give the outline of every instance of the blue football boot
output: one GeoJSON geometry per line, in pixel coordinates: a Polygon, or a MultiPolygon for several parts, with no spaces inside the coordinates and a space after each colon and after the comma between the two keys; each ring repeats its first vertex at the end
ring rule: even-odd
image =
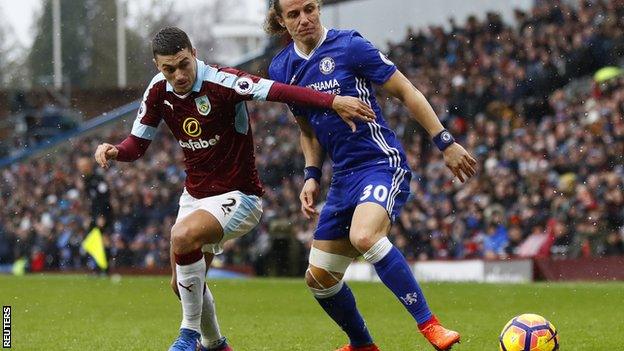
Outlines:
{"type": "Polygon", "coordinates": [[[181,328],[180,333],[178,337],[170,347],[168,351],[196,351],[200,349],[199,338],[200,340],[201,335],[197,332],[191,329],[181,328]]]}

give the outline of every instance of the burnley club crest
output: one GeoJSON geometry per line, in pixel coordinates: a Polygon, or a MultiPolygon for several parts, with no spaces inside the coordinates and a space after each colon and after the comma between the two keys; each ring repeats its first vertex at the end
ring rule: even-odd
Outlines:
{"type": "Polygon", "coordinates": [[[211,109],[211,106],[209,100],[207,96],[204,95],[195,99],[196,106],[199,113],[204,116],[207,116],[211,109]]]}

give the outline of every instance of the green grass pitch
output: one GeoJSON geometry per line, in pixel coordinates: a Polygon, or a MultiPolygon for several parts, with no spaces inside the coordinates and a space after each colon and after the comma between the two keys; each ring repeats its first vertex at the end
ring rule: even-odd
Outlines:
{"type": "MultiPolygon", "coordinates": [[[[98,277],[70,275],[32,275],[23,277],[0,276],[0,304],[12,306],[12,342],[14,350],[166,350],[176,335],[180,317],[179,303],[170,290],[167,277],[124,277],[119,281],[98,277]]],[[[520,313],[531,312],[543,315],[557,327],[561,336],[562,351],[583,350],[624,350],[624,283],[538,283],[522,285],[507,284],[444,283],[440,284],[424,284],[423,288],[431,308],[447,326],[457,330],[462,334],[462,343],[453,351],[480,351],[497,350],[497,335],[509,319],[520,313]]],[[[346,343],[346,338],[315,302],[301,280],[253,279],[249,280],[210,280],[209,285],[217,301],[217,309],[223,333],[236,351],[280,350],[331,351],[346,343]]],[[[383,351],[433,350],[416,330],[415,324],[390,292],[380,283],[350,283],[359,306],[378,345],[383,351]]]]}

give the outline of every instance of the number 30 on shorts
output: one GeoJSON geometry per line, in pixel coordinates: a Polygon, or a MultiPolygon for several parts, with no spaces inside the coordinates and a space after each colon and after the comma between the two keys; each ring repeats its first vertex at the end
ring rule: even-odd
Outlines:
{"type": "Polygon", "coordinates": [[[370,185],[370,184],[365,187],[361,197],[360,197],[359,201],[363,201],[367,199],[371,196],[371,193],[373,195],[374,199],[380,202],[384,202],[387,198],[388,194],[388,190],[386,186],[382,185],[378,185],[373,189],[373,185],[370,185]]]}

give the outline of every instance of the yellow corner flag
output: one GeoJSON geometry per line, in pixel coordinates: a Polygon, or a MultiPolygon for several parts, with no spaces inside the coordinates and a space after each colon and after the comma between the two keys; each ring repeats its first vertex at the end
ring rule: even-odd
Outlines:
{"type": "Polygon", "coordinates": [[[82,247],[87,253],[91,255],[100,269],[105,270],[108,268],[108,263],[105,252],[101,232],[99,228],[95,226],[89,233],[82,243],[82,247]]]}
{"type": "Polygon", "coordinates": [[[21,257],[14,262],[12,268],[12,273],[17,276],[21,276],[25,274],[26,270],[27,260],[23,257],[21,257]]]}

